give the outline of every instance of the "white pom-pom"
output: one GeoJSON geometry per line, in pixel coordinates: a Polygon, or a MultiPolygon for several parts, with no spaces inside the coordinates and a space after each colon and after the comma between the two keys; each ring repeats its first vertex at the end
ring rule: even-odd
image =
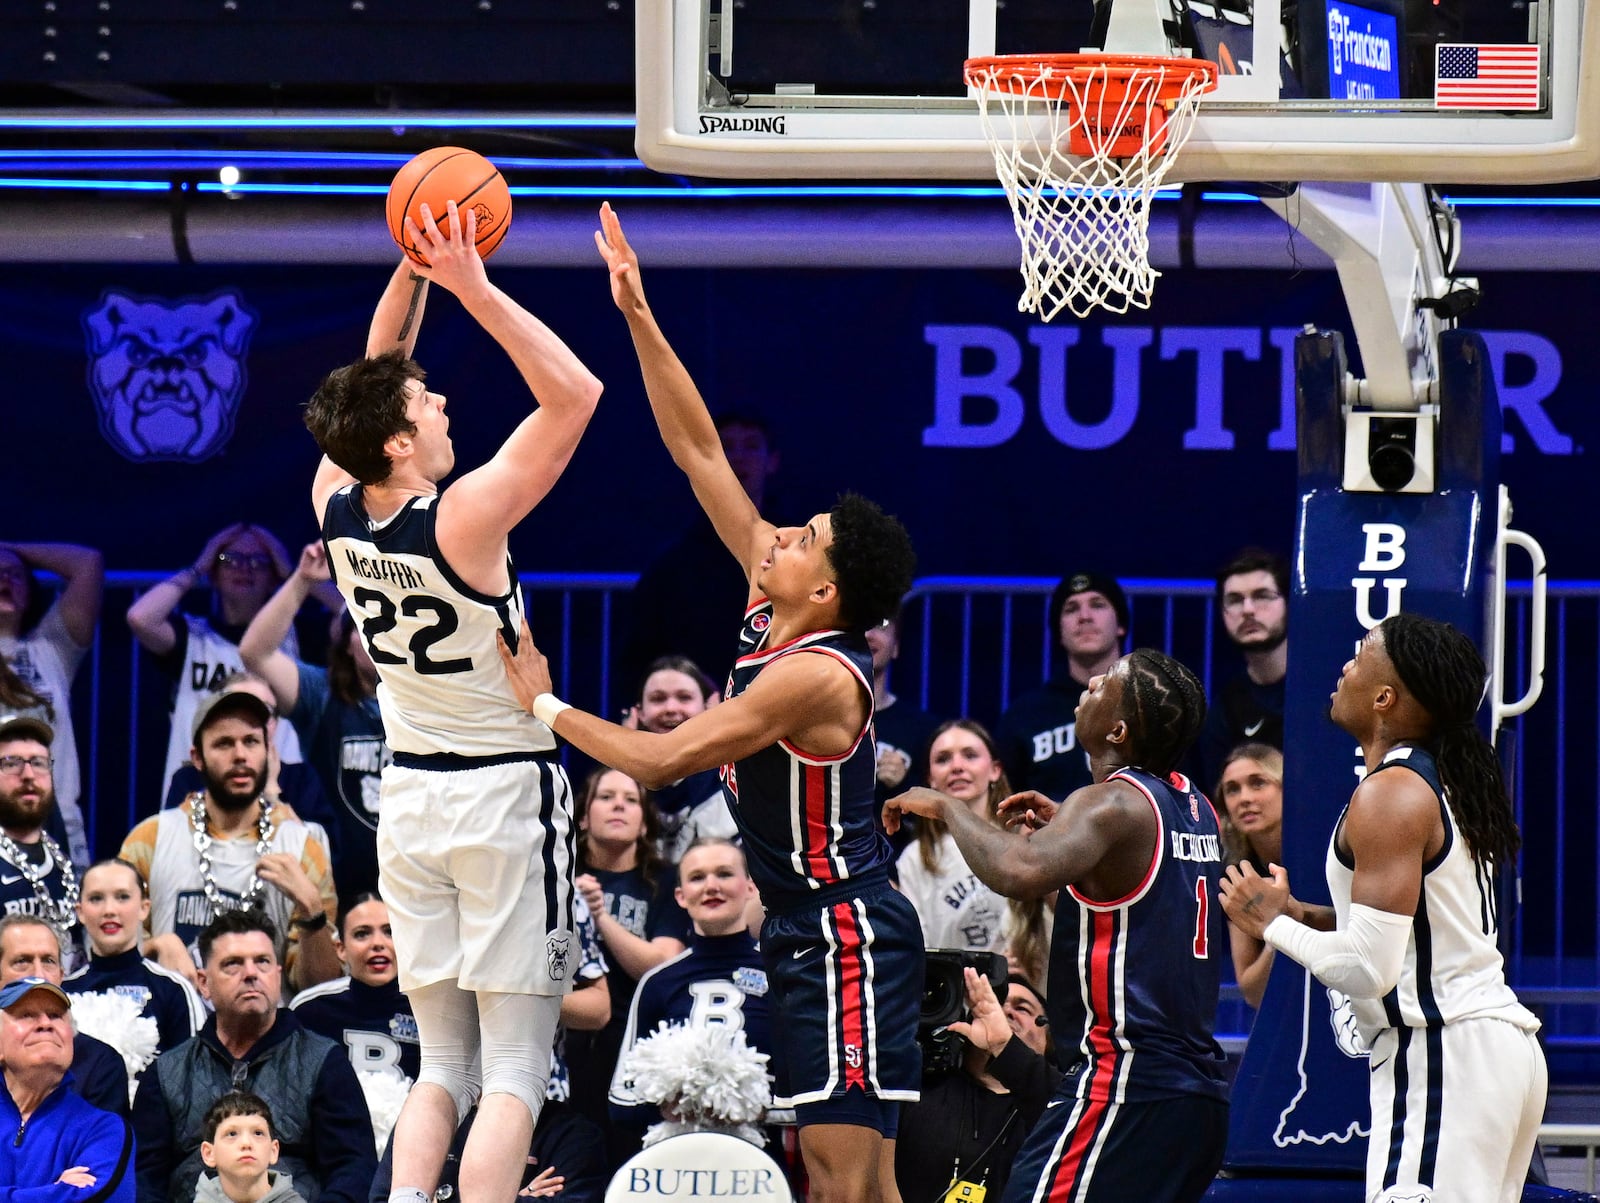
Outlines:
{"type": "Polygon", "coordinates": [[[77,1030],[98,1039],[114,1048],[122,1056],[130,1082],[130,1102],[136,1089],[135,1080],[154,1059],[158,1051],[159,1029],[155,1019],[141,1014],[142,1005],[130,997],[112,990],[73,995],[71,1014],[77,1030]]]}
{"type": "Polygon", "coordinates": [[[395,1068],[359,1070],[357,1075],[370,1112],[377,1153],[381,1156],[412,1084],[412,1079],[395,1068]]]}
{"type": "Polygon", "coordinates": [[[729,1132],[758,1145],[766,1141],[753,1124],[760,1120],[771,1103],[770,1082],[766,1067],[769,1057],[749,1047],[743,1032],[723,1025],[696,1027],[662,1024],[655,1032],[637,1042],[623,1061],[623,1073],[639,1097],[660,1107],[668,1120],[651,1128],[646,1144],[683,1132],[713,1130],[729,1132]]]}

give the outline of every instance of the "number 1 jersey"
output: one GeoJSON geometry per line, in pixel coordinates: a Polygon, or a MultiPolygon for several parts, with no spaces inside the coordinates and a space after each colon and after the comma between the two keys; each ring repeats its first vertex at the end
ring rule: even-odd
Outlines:
{"type": "Polygon", "coordinates": [[[552,730],[519,707],[498,654],[494,634],[502,631],[512,649],[517,646],[524,605],[512,562],[507,558],[508,591],[500,595],[483,594],[462,581],[438,551],[435,534],[437,496],[410,499],[384,523],[371,523],[364,508],[360,484],[340,489],[329,499],[322,526],[329,567],[379,674],[378,697],[388,744],[394,752],[416,756],[451,754],[476,757],[549,751],[557,746],[552,730]]]}

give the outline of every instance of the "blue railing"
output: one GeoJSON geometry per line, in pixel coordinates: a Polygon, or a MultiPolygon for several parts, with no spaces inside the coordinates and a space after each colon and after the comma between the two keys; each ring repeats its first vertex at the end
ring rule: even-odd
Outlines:
{"type": "MultiPolygon", "coordinates": [[[[1525,841],[1517,905],[1509,930],[1512,979],[1547,1001],[1593,999],[1600,985],[1596,951],[1600,920],[1600,700],[1600,582],[1551,582],[1549,586],[1549,655],[1544,698],[1505,732],[1517,750],[1512,782],[1525,841]]],[[[1052,642],[1045,613],[1056,579],[942,577],[919,580],[907,600],[901,620],[901,654],[893,670],[894,690],[936,713],[995,720],[1012,696],[1037,684],[1049,664],[1052,642]]],[[[163,685],[120,618],[139,591],[166,576],[159,573],[112,573],[108,577],[105,615],[78,691],[78,726],[92,808],[90,834],[102,850],[157,804],[166,731],[163,685]]],[[[531,624],[552,661],[559,693],[587,709],[611,715],[628,700],[612,668],[628,622],[632,574],[545,574],[524,576],[531,624]]],[[[1209,581],[1127,578],[1131,643],[1157,646],[1192,666],[1209,688],[1215,674],[1232,671],[1231,659],[1219,662],[1214,594],[1209,581]]],[[[1513,584],[1509,621],[1513,681],[1525,674],[1528,587],[1513,584]]],[[[1600,1008],[1571,1006],[1550,1031],[1554,1039],[1593,1040],[1600,1008]]]]}

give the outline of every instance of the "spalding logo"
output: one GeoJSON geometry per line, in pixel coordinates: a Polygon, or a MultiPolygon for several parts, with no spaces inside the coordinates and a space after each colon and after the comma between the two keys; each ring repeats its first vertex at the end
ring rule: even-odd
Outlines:
{"type": "Polygon", "coordinates": [[[257,318],[234,292],[224,290],[206,298],[166,302],[107,289],[97,308],[84,315],[89,360],[88,382],[97,407],[101,433],[116,450],[130,460],[202,462],[223,449],[229,441],[246,380],[243,357],[257,318]]]}

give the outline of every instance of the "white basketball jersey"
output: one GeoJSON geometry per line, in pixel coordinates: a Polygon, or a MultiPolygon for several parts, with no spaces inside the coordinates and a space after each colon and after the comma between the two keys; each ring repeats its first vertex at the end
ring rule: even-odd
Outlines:
{"type": "MultiPolygon", "coordinates": [[[[1424,866],[1423,883],[1398,986],[1381,1000],[1350,1000],[1360,1029],[1369,1042],[1383,1028],[1407,1027],[1424,1028],[1474,1017],[1500,1018],[1531,1032],[1539,1028],[1538,1020],[1519,1003],[1505,979],[1503,959],[1497,945],[1498,922],[1494,875],[1473,856],[1456,823],[1430,753],[1419,747],[1402,746],[1392,749],[1374,772],[1412,770],[1438,794],[1446,838],[1440,852],[1424,866]]],[[[1340,817],[1326,857],[1326,874],[1340,929],[1346,926],[1351,903],[1352,861],[1337,846],[1344,816],[1340,817]]]]}
{"type": "Polygon", "coordinates": [[[398,754],[485,756],[552,751],[557,743],[551,730],[519,707],[498,654],[495,636],[500,631],[514,649],[523,617],[523,601],[511,561],[507,559],[508,591],[498,595],[482,594],[462,581],[439,554],[435,537],[436,497],[410,499],[384,523],[371,523],[363,506],[361,485],[350,485],[330,497],[322,526],[329,566],[379,673],[378,697],[389,747],[398,754]]]}

